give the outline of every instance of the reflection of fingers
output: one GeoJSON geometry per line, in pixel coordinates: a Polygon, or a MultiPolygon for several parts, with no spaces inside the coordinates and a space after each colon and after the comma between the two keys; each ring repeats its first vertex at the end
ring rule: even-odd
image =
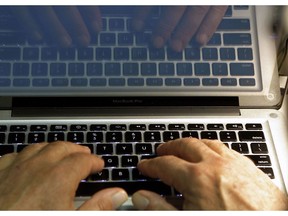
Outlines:
{"type": "Polygon", "coordinates": [[[18,20],[22,28],[25,32],[27,35],[28,39],[32,40],[33,41],[39,41],[43,40],[43,36],[40,29],[35,20],[35,19],[30,12],[28,7],[24,6],[12,6],[11,9],[15,16],[18,20]]]}
{"type": "Polygon", "coordinates": [[[214,7],[210,7],[210,9],[202,23],[197,33],[196,40],[201,44],[206,44],[212,36],[213,34],[216,30],[223,17],[224,16],[227,9],[227,6],[212,6],[214,7]]]}
{"type": "Polygon", "coordinates": [[[123,189],[119,188],[110,188],[99,191],[95,194],[88,200],[80,206],[79,210],[114,210],[118,208],[128,199],[128,195],[127,194],[123,189]]]}
{"type": "Polygon", "coordinates": [[[158,48],[163,46],[170,37],[177,24],[185,11],[186,6],[176,6],[178,7],[172,6],[164,6],[162,11],[163,11],[155,28],[153,31],[152,41],[153,41],[154,46],[158,48]]]}
{"type": "Polygon", "coordinates": [[[58,16],[68,32],[72,36],[72,40],[75,40],[76,43],[82,46],[87,46],[90,42],[90,35],[85,23],[84,22],[80,13],[76,6],[56,6],[54,7],[56,11],[58,16]]]}
{"type": "Polygon", "coordinates": [[[51,38],[53,42],[55,42],[62,46],[66,47],[71,45],[72,43],[71,37],[69,35],[61,23],[57,16],[57,15],[52,7],[48,6],[36,6],[32,8],[30,8],[34,10],[35,14],[37,14],[37,18],[43,27],[43,31],[48,34],[48,38],[51,38]]]}
{"type": "Polygon", "coordinates": [[[80,6],[78,7],[84,20],[85,20],[85,23],[89,26],[93,33],[98,33],[101,31],[102,27],[102,22],[101,13],[99,7],[95,6],[80,6]]]}
{"type": "Polygon", "coordinates": [[[142,31],[145,25],[145,22],[149,16],[150,13],[153,8],[152,6],[135,6],[134,13],[132,21],[132,26],[133,30],[138,31],[142,31]]]}
{"type": "Polygon", "coordinates": [[[4,169],[10,166],[14,161],[18,154],[16,153],[9,153],[11,154],[7,154],[0,157],[0,170],[4,169]]]}
{"type": "Polygon", "coordinates": [[[209,10],[209,6],[199,6],[191,7],[192,6],[188,7],[183,16],[176,29],[170,44],[173,50],[179,51],[183,50],[188,43],[196,32],[200,25],[208,10],[209,10]]]}
{"type": "Polygon", "coordinates": [[[212,154],[216,154],[214,152],[199,140],[195,138],[183,138],[181,139],[177,139],[166,143],[161,145],[157,148],[157,154],[162,155],[173,155],[188,161],[191,162],[195,162],[193,163],[200,162],[204,157],[208,157],[212,154]]]}
{"type": "Polygon", "coordinates": [[[140,172],[144,175],[154,178],[158,178],[162,180],[166,184],[171,186],[181,193],[185,191],[187,183],[187,179],[189,179],[189,176],[193,176],[194,169],[193,169],[196,165],[183,160],[174,156],[168,155],[170,156],[162,156],[151,159],[145,160],[141,160],[138,164],[138,168],[140,172]],[[174,174],[177,173],[177,175],[174,174]],[[181,178],[178,177],[181,176],[181,178]]]}
{"type": "Polygon", "coordinates": [[[157,194],[153,192],[141,190],[133,194],[132,199],[132,201],[137,210],[176,210],[176,208],[174,207],[166,201],[165,200],[164,198],[157,194]]]}

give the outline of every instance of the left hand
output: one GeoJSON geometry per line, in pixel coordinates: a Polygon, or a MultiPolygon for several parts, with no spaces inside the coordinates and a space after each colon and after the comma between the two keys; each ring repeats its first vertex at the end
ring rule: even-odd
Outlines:
{"type": "MultiPolygon", "coordinates": [[[[14,153],[5,155],[0,158],[0,210],[75,210],[74,203],[75,193],[80,181],[86,178],[89,174],[101,171],[104,165],[103,160],[92,154],[89,148],[67,142],[56,142],[52,143],[48,143],[34,144],[27,147],[18,154],[14,153]]],[[[118,208],[127,198],[126,192],[120,188],[109,188],[101,191],[95,194],[80,207],[79,210],[112,210],[118,208]]]]}
{"type": "MultiPolygon", "coordinates": [[[[194,35],[197,42],[201,45],[205,45],[213,35],[226,12],[228,6],[163,6],[161,16],[158,21],[153,32],[152,41],[153,45],[157,48],[163,47],[168,40],[172,49],[176,51],[180,51],[184,49],[194,35]]],[[[148,18],[150,13],[153,8],[152,6],[141,6],[136,8],[135,15],[132,24],[133,28],[137,31],[143,30],[145,24],[145,20],[148,18]]]]}

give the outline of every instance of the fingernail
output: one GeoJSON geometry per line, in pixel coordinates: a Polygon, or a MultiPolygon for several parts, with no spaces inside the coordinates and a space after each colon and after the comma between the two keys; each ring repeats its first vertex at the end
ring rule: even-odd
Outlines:
{"type": "Polygon", "coordinates": [[[144,26],[144,22],[141,20],[135,20],[132,22],[132,26],[135,31],[139,31],[143,30],[144,26]]]}
{"type": "Polygon", "coordinates": [[[128,198],[128,196],[126,192],[122,190],[119,190],[121,191],[117,191],[112,197],[112,200],[114,208],[115,209],[119,208],[128,198]]]}
{"type": "Polygon", "coordinates": [[[141,194],[137,192],[132,196],[132,201],[135,207],[139,210],[145,210],[149,204],[150,202],[146,197],[141,194]]]}
{"type": "Polygon", "coordinates": [[[181,40],[175,39],[173,40],[171,40],[170,45],[173,50],[177,52],[179,52],[183,50],[183,44],[181,40]]]}
{"type": "Polygon", "coordinates": [[[198,38],[197,42],[202,45],[206,44],[208,41],[208,36],[205,34],[200,34],[198,37],[198,38]]]}
{"type": "Polygon", "coordinates": [[[156,48],[160,48],[164,46],[165,42],[163,38],[164,37],[159,36],[155,36],[153,39],[153,44],[156,48]]]}

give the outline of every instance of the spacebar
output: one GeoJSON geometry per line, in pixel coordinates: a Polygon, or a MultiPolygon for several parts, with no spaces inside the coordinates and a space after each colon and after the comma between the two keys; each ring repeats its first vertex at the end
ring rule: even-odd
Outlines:
{"type": "Polygon", "coordinates": [[[127,182],[82,182],[80,183],[76,192],[76,196],[90,196],[97,192],[98,191],[107,188],[114,187],[118,187],[122,188],[130,195],[139,190],[147,190],[152,191],[159,194],[167,196],[172,195],[172,191],[173,189],[169,186],[159,181],[153,181],[129,182],[125,181],[127,182]]]}

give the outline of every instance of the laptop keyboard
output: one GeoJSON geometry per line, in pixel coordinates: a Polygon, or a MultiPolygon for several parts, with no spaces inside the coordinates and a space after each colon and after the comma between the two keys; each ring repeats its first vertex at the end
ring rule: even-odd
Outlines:
{"type": "Polygon", "coordinates": [[[248,91],[261,89],[261,80],[258,68],[256,46],[254,41],[254,22],[250,19],[254,7],[242,6],[230,6],[227,11],[215,34],[206,46],[200,48],[193,39],[183,52],[175,52],[167,47],[156,49],[149,46],[151,33],[160,12],[156,10],[142,33],[132,33],[131,22],[132,18],[126,13],[131,9],[117,8],[117,14],[113,13],[116,7],[102,7],[103,22],[103,31],[99,34],[92,37],[91,45],[84,47],[59,48],[50,46],[46,44],[34,45],[27,42],[17,30],[14,18],[10,14],[6,7],[1,7],[0,29],[0,91],[5,94],[20,93],[24,94],[44,92],[63,94],[73,91],[95,94],[109,90],[117,92],[126,91],[144,92],[151,91],[178,91],[182,92],[194,90],[205,91],[214,89],[218,91],[248,91]]]}
{"type": "Polygon", "coordinates": [[[193,137],[201,139],[218,139],[225,143],[227,147],[236,151],[248,157],[264,172],[272,179],[275,178],[262,124],[258,123],[245,124],[239,123],[220,124],[216,123],[205,124],[199,123],[172,123],[128,124],[118,123],[112,124],[60,124],[52,123],[43,125],[41,124],[27,124],[23,125],[5,124],[0,124],[0,155],[15,152],[21,152],[26,146],[45,141],[49,142],[63,140],[72,142],[89,147],[92,153],[102,157],[105,163],[104,169],[100,172],[92,175],[83,180],[80,184],[77,193],[78,196],[88,196],[101,189],[114,186],[123,187],[130,194],[140,189],[144,189],[151,190],[164,195],[181,195],[177,192],[157,179],[152,179],[142,175],[137,169],[137,164],[140,160],[157,157],[156,149],[159,144],[174,139],[186,137],[193,137]]]}

